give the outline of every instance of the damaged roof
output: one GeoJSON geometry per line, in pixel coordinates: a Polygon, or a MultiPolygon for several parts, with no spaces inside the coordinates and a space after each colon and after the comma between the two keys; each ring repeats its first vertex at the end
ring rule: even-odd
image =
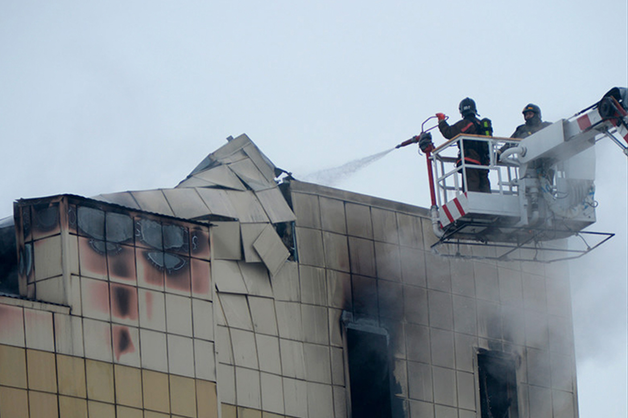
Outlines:
{"type": "MultiPolygon", "coordinates": [[[[269,225],[295,221],[296,217],[279,189],[276,177],[281,172],[244,133],[207,156],[183,181],[173,188],[123,192],[98,195],[94,199],[113,204],[124,206],[132,209],[196,221],[211,220],[213,227],[213,260],[242,260],[246,263],[263,263],[271,274],[277,273],[289,256],[289,252],[274,228],[269,225]]],[[[220,262],[215,264],[216,269],[220,267],[220,262]]]]}
{"type": "Polygon", "coordinates": [[[242,223],[278,223],[295,221],[295,216],[280,191],[275,179],[277,173],[281,173],[250,139],[247,135],[242,134],[206,157],[189,175],[174,188],[123,192],[97,195],[94,199],[144,211],[193,220],[201,220],[219,217],[236,220],[242,223]]]}

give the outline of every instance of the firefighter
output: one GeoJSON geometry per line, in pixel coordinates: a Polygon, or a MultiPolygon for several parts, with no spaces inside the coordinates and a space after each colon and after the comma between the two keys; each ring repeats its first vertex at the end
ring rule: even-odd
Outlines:
{"type": "MultiPolygon", "coordinates": [[[[515,131],[510,137],[513,138],[523,139],[533,134],[550,125],[552,123],[542,121],[541,110],[539,106],[531,103],[525,106],[522,112],[525,122],[524,124],[518,126],[515,131]]],[[[506,150],[515,146],[512,144],[506,144],[497,151],[497,155],[499,156],[506,150]]]]}
{"type": "Polygon", "coordinates": [[[519,138],[519,139],[527,137],[552,124],[551,123],[542,121],[541,110],[537,105],[530,103],[524,107],[522,113],[524,117],[525,123],[517,127],[515,131],[511,136],[511,138],[519,138]]]}
{"type": "MultiPolygon", "coordinates": [[[[467,97],[460,102],[459,106],[459,110],[462,116],[461,120],[450,126],[446,120],[447,117],[442,113],[437,113],[438,122],[438,126],[441,133],[446,139],[450,139],[460,134],[480,134],[480,121],[477,117],[477,109],[474,100],[467,97]]],[[[464,140],[463,144],[465,165],[489,165],[489,154],[488,143],[483,141],[468,140],[464,140]]],[[[485,169],[465,168],[467,183],[467,191],[490,193],[490,182],[488,177],[489,171],[485,169]]],[[[462,164],[459,159],[458,165],[462,164]]]]}

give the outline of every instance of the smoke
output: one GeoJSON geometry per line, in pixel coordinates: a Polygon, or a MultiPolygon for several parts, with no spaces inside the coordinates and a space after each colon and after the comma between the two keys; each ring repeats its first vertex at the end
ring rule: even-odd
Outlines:
{"type": "Polygon", "coordinates": [[[388,150],[348,162],[340,166],[317,171],[315,172],[304,175],[303,180],[309,182],[332,187],[349,177],[361,169],[379,160],[395,149],[393,148],[388,150]]]}

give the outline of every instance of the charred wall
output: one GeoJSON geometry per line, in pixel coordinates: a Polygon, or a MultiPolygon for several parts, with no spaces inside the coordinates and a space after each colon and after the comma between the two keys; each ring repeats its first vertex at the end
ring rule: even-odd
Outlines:
{"type": "MultiPolygon", "coordinates": [[[[300,271],[319,270],[325,281],[329,297],[331,333],[336,326],[343,335],[338,345],[344,352],[349,405],[360,401],[352,390],[362,390],[366,398],[372,397],[371,388],[350,388],[351,363],[351,342],[346,330],[373,329],[387,338],[387,344],[373,343],[382,351],[380,358],[387,358],[390,371],[391,417],[449,416],[474,417],[488,412],[480,397],[481,374],[478,368],[478,353],[489,353],[513,366],[516,396],[510,396],[509,418],[540,416],[575,416],[577,401],[568,275],[564,265],[534,263],[504,263],[491,261],[443,258],[432,253],[430,247],[435,239],[431,231],[431,222],[425,209],[297,182],[291,182],[291,199],[296,218],[296,234],[300,271]]],[[[461,247],[461,252],[481,257],[483,249],[461,247]]]]}
{"type": "Polygon", "coordinates": [[[25,417],[52,416],[110,416],[176,415],[190,418],[216,416],[218,409],[215,371],[209,231],[208,225],[134,210],[74,196],[56,196],[49,198],[18,201],[15,208],[20,291],[21,298],[0,297],[0,415],[25,417]]]}

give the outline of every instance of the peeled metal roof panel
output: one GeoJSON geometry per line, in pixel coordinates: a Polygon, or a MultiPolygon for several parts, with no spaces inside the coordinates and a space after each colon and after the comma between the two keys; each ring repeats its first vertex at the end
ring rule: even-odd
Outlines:
{"type": "Polygon", "coordinates": [[[250,138],[245,134],[243,134],[229,141],[229,142],[211,154],[216,161],[222,161],[238,153],[246,145],[251,143],[250,138]]]}
{"type": "Polygon", "coordinates": [[[255,144],[251,143],[242,148],[246,154],[253,162],[262,173],[268,181],[273,182],[275,178],[275,166],[259,149],[255,144]]]}
{"type": "Polygon", "coordinates": [[[225,166],[221,165],[199,173],[191,177],[204,181],[208,183],[205,187],[212,186],[220,186],[237,190],[246,190],[245,186],[235,174],[225,166]]]}
{"type": "Polygon", "coordinates": [[[264,264],[260,263],[254,263],[238,262],[249,295],[273,297],[273,293],[268,272],[264,264]]]}
{"type": "Polygon", "coordinates": [[[289,256],[289,252],[272,226],[268,225],[253,244],[253,246],[272,275],[275,275],[281,268],[289,256]]]}
{"type": "Polygon", "coordinates": [[[242,150],[238,150],[232,154],[220,158],[219,163],[224,164],[229,164],[238,162],[244,160],[248,160],[249,158],[242,150]]]}
{"type": "Polygon", "coordinates": [[[237,213],[237,218],[244,223],[252,223],[269,222],[269,219],[260,203],[252,192],[246,192],[225,190],[224,192],[229,198],[233,207],[234,207],[237,213]]]}
{"type": "Polygon", "coordinates": [[[141,209],[140,207],[130,192],[126,191],[126,192],[113,193],[109,194],[102,194],[91,198],[98,200],[105,202],[111,203],[134,209],[141,209]]]}
{"type": "Polygon", "coordinates": [[[212,277],[219,292],[225,293],[246,294],[248,293],[245,283],[237,263],[238,262],[226,260],[213,260],[211,264],[211,271],[212,277]]]}
{"type": "Polygon", "coordinates": [[[235,208],[225,190],[208,188],[196,188],[197,192],[212,214],[220,215],[233,218],[238,218],[238,213],[235,208]]]}
{"type": "Polygon", "coordinates": [[[240,260],[242,257],[241,251],[240,230],[239,222],[212,222],[212,225],[210,229],[211,237],[211,256],[212,260],[240,260]]]}
{"type": "Polygon", "coordinates": [[[204,158],[190,174],[190,176],[224,163],[223,161],[239,151],[246,145],[252,141],[244,134],[232,140],[204,158]]]}
{"type": "MultiPolygon", "coordinates": [[[[249,294],[248,300],[255,331],[258,333],[275,336],[278,336],[278,331],[274,300],[273,298],[257,297],[249,294]]],[[[267,351],[260,349],[260,366],[264,367],[263,363],[262,354],[267,354],[267,351]]],[[[278,366],[279,366],[279,360],[276,356],[276,363],[272,361],[272,358],[265,358],[278,366]]],[[[265,371],[272,371],[272,364],[270,369],[267,367],[265,371]]],[[[279,350],[277,345],[276,355],[278,355],[279,350]]]]}
{"type": "MultiPolygon", "coordinates": [[[[303,343],[299,341],[294,341],[282,338],[280,341],[280,352],[282,363],[282,371],[285,376],[287,376],[305,380],[306,378],[305,364],[303,356],[303,343]]],[[[280,335],[283,327],[282,328],[280,324],[280,335]]]]}
{"type": "Polygon", "coordinates": [[[236,366],[254,369],[259,369],[257,348],[255,342],[255,334],[251,331],[242,330],[232,327],[230,330],[234,353],[234,361],[236,366]]]}
{"type": "Polygon", "coordinates": [[[278,187],[274,188],[255,192],[257,197],[273,224],[283,222],[291,222],[296,220],[296,217],[292,211],[278,187]]]}
{"type": "Polygon", "coordinates": [[[253,162],[249,159],[230,164],[227,166],[245,183],[253,190],[264,190],[269,188],[276,187],[276,183],[272,180],[269,181],[253,162]]]}
{"type": "Polygon", "coordinates": [[[130,192],[137,202],[142,210],[150,212],[172,216],[175,216],[167,201],[161,189],[156,190],[140,191],[134,191],[130,192]]]}
{"type": "Polygon", "coordinates": [[[204,180],[194,177],[189,177],[177,184],[176,188],[181,188],[204,187],[209,187],[214,186],[214,184],[204,180]]]}
{"type": "Polygon", "coordinates": [[[259,263],[262,261],[257,252],[253,247],[253,243],[259,236],[264,229],[268,223],[248,223],[246,224],[241,224],[242,243],[242,247],[244,252],[245,261],[248,263],[259,263]]]}
{"type": "Polygon", "coordinates": [[[178,189],[164,189],[163,192],[173,211],[176,217],[187,219],[193,219],[211,214],[211,212],[197,193],[195,189],[189,188],[182,188],[178,189]]]}
{"type": "Polygon", "coordinates": [[[223,294],[219,293],[218,296],[219,300],[224,312],[226,321],[229,327],[253,331],[253,326],[251,318],[246,296],[237,294],[223,294]]]}

